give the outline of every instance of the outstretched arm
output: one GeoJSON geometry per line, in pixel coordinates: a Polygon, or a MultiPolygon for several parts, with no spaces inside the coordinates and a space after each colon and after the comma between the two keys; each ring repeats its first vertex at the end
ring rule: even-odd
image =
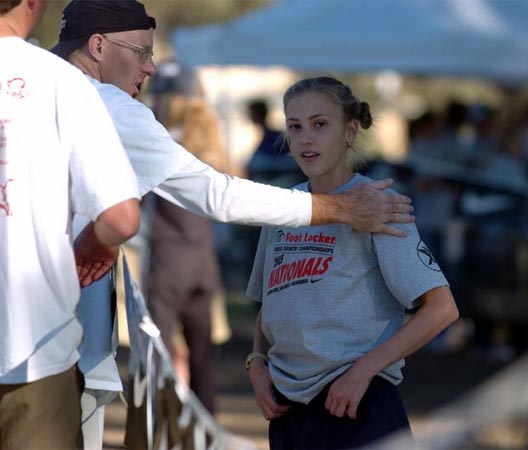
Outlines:
{"type": "Polygon", "coordinates": [[[311,225],[316,225],[328,223],[348,223],[356,230],[362,232],[383,233],[401,237],[405,236],[404,232],[387,224],[392,222],[401,223],[408,223],[413,222],[411,199],[403,195],[384,192],[394,182],[389,179],[368,183],[362,183],[355,186],[345,193],[335,194],[312,194],[312,216],[311,225]]]}
{"type": "Polygon", "coordinates": [[[444,329],[458,318],[458,310],[450,290],[447,286],[432,289],[420,297],[422,305],[412,317],[397,333],[361,358],[332,384],[324,406],[334,415],[338,417],[348,416],[356,419],[357,408],[372,378],[383,369],[394,362],[411,354],[423,346],[444,329]]]}
{"type": "MultiPolygon", "coordinates": [[[[341,194],[312,196],[308,193],[261,184],[220,173],[202,162],[180,145],[176,143],[164,127],[156,121],[151,111],[139,102],[131,100],[117,108],[110,104],[109,110],[120,137],[138,177],[141,196],[152,190],[157,194],[180,207],[199,215],[218,221],[254,225],[290,226],[294,227],[330,223],[345,223],[360,231],[376,232],[402,236],[402,232],[386,224],[393,222],[412,222],[410,199],[403,196],[381,192],[393,183],[388,180],[353,187],[349,192],[341,194]],[[131,128],[131,121],[136,125],[131,128]]],[[[104,85],[98,84],[98,89],[104,89],[104,85]]]]}
{"type": "MultiPolygon", "coordinates": [[[[278,417],[287,412],[290,408],[289,406],[279,405],[275,400],[273,392],[273,384],[266,361],[261,358],[255,358],[251,363],[249,370],[249,375],[255,395],[256,402],[262,414],[267,421],[278,417]]],[[[269,348],[269,344],[263,334],[261,328],[261,311],[259,313],[256,320],[254,337],[253,352],[266,355],[269,348]]]]}

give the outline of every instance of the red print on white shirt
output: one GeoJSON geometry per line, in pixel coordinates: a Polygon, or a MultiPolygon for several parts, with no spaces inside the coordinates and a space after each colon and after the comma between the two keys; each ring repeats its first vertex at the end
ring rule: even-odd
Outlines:
{"type": "Polygon", "coordinates": [[[8,199],[7,190],[7,186],[9,182],[14,180],[11,178],[6,180],[5,168],[8,164],[8,160],[6,158],[6,144],[7,140],[5,130],[5,124],[9,123],[9,120],[4,120],[0,119],[0,210],[3,210],[6,215],[8,216],[12,215],[8,199]]]}
{"type": "Polygon", "coordinates": [[[3,210],[6,215],[7,216],[11,216],[12,214],[8,200],[7,191],[7,186],[9,182],[13,181],[13,179],[7,179],[4,184],[0,184],[0,210],[3,210]]]}
{"type": "Polygon", "coordinates": [[[22,99],[28,96],[28,93],[26,87],[26,83],[24,79],[20,77],[16,77],[10,79],[6,81],[0,81],[0,94],[8,95],[15,99],[22,99]]]}

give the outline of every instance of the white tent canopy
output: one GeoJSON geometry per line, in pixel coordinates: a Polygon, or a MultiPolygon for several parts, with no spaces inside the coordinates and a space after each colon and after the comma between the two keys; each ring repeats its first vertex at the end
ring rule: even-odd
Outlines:
{"type": "Polygon", "coordinates": [[[253,65],[260,66],[281,65],[308,71],[369,72],[390,69],[406,73],[429,74],[443,74],[484,77],[511,82],[524,82],[528,80],[528,0],[283,0],[268,7],[230,22],[191,29],[183,29],[173,32],[171,39],[179,58],[188,65],[253,65]]]}

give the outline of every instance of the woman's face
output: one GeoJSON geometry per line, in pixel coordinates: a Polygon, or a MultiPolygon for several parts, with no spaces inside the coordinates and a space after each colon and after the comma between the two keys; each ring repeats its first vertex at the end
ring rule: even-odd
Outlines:
{"type": "Polygon", "coordinates": [[[305,175],[309,178],[313,192],[328,192],[337,188],[346,183],[351,177],[353,173],[346,165],[346,159],[347,143],[354,140],[357,130],[357,122],[353,120],[346,124],[342,109],[332,98],[329,94],[318,92],[306,92],[292,98],[287,104],[285,109],[287,133],[290,140],[290,147],[291,153],[305,175]]]}

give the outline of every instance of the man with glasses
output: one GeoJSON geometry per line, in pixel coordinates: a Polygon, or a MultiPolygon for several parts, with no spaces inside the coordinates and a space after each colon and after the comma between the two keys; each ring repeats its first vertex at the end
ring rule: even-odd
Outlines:
{"type": "MultiPolygon", "coordinates": [[[[257,225],[273,225],[296,226],[327,223],[348,223],[358,230],[403,235],[399,228],[386,222],[412,222],[410,201],[407,197],[381,192],[391,184],[389,180],[361,185],[345,194],[317,195],[263,185],[221,174],[204,164],[176,143],[147,107],[135,100],[146,78],[156,73],[152,59],[153,35],[156,24],[154,18],[148,16],[143,5],[134,0],[72,0],[64,10],[59,42],[51,51],[73,63],[87,75],[98,91],[108,109],[137,176],[141,195],[153,191],[179,206],[197,214],[221,221],[257,225]]],[[[110,336],[92,328],[101,324],[101,316],[93,317],[81,309],[85,331],[85,345],[80,367],[84,371],[87,389],[121,391],[121,385],[115,364],[110,362],[111,350],[94,356],[91,340],[110,336]]],[[[96,301],[108,302],[108,288],[102,297],[97,294],[97,283],[85,292],[80,305],[89,304],[92,310],[96,301]]],[[[88,285],[99,276],[90,272],[83,280],[83,285],[88,285]]],[[[95,446],[85,441],[86,447],[95,446]]]]}

